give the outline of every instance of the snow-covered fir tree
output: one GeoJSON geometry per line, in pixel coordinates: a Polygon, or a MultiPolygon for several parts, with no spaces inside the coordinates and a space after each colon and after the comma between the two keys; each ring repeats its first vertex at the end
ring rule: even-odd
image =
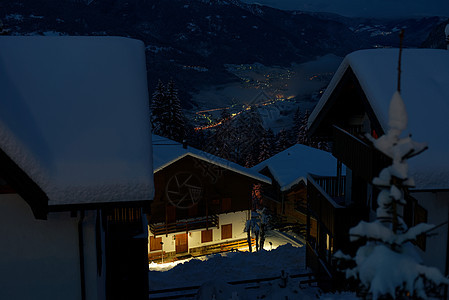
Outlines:
{"type": "Polygon", "coordinates": [[[262,137],[265,131],[262,125],[262,120],[257,110],[258,109],[250,109],[245,111],[236,119],[235,128],[235,132],[234,136],[235,138],[234,147],[235,153],[234,161],[238,163],[243,165],[245,164],[245,160],[251,151],[254,155],[259,153],[259,144],[262,137]]]}
{"type": "Polygon", "coordinates": [[[156,133],[160,132],[160,129],[162,125],[162,116],[164,105],[165,97],[165,87],[161,80],[159,80],[152,96],[152,100],[150,108],[151,110],[151,119],[150,117],[153,132],[156,133]]]}
{"type": "Polygon", "coordinates": [[[180,100],[178,97],[178,92],[172,79],[165,87],[161,81],[158,82],[155,92],[153,93],[151,109],[152,116],[151,117],[153,128],[153,132],[160,135],[179,142],[182,142],[186,134],[186,122],[182,110],[180,100]]]}
{"type": "Polygon", "coordinates": [[[273,155],[272,150],[272,145],[270,145],[270,139],[268,131],[265,131],[260,142],[259,146],[259,150],[258,161],[259,163],[269,158],[273,155]]]}
{"type": "Polygon", "coordinates": [[[295,141],[299,144],[308,145],[310,145],[310,139],[308,135],[308,121],[310,114],[308,110],[305,111],[303,118],[302,116],[298,132],[297,133],[297,141],[295,141]]]}
{"type": "Polygon", "coordinates": [[[277,153],[281,152],[291,146],[289,142],[288,135],[287,130],[286,132],[283,128],[277,135],[275,153],[277,153]]]}
{"type": "Polygon", "coordinates": [[[254,166],[257,163],[255,159],[254,158],[253,152],[250,152],[247,156],[246,160],[245,161],[245,165],[243,165],[247,168],[250,168],[254,166]]]}
{"type": "Polygon", "coordinates": [[[269,223],[269,216],[266,211],[266,208],[262,208],[251,212],[251,218],[246,221],[244,231],[247,232],[247,239],[250,253],[252,250],[251,244],[253,236],[255,240],[256,251],[259,251],[263,249],[264,245],[266,232],[269,228],[268,229],[269,223]]]}
{"type": "Polygon", "coordinates": [[[293,144],[297,143],[299,133],[301,126],[302,119],[301,116],[300,108],[298,106],[297,109],[295,111],[293,118],[293,126],[290,131],[289,134],[289,140],[292,141],[292,145],[293,144]]]}
{"type": "Polygon", "coordinates": [[[412,140],[410,136],[402,137],[401,133],[407,128],[407,115],[404,103],[398,91],[392,97],[389,110],[389,128],[386,134],[377,139],[369,137],[375,148],[392,159],[392,164],[381,171],[378,177],[373,180],[373,184],[381,190],[377,199],[378,207],[376,213],[377,219],[371,223],[362,221],[356,226],[350,229],[350,241],[366,242],[358,250],[354,257],[337,252],[335,256],[339,261],[352,261],[354,267],[346,269],[346,278],[355,278],[359,285],[359,294],[365,298],[374,299],[426,299],[436,293],[441,286],[449,283],[449,279],[444,277],[437,268],[425,266],[421,262],[415,247],[412,243],[419,235],[428,233],[436,226],[423,223],[408,228],[401,216],[402,209],[406,202],[404,195],[409,187],[414,186],[414,181],[408,174],[408,159],[420,153],[426,149],[426,145],[412,140]]]}
{"type": "Polygon", "coordinates": [[[186,126],[185,118],[182,112],[181,104],[180,100],[178,96],[178,91],[173,80],[169,80],[167,87],[167,99],[168,111],[167,116],[169,116],[171,120],[170,125],[166,127],[166,131],[169,137],[176,141],[182,142],[185,136],[185,124],[186,126]]]}

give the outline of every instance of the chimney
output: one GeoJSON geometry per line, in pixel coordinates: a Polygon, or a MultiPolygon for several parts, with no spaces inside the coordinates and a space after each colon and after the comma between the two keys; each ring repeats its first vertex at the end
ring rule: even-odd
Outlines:
{"type": "Polygon", "coordinates": [[[188,145],[187,140],[184,139],[182,142],[182,145],[184,149],[187,149],[188,145]]]}
{"type": "Polygon", "coordinates": [[[449,23],[448,23],[445,28],[445,32],[446,40],[447,49],[449,50],[449,23]]]}

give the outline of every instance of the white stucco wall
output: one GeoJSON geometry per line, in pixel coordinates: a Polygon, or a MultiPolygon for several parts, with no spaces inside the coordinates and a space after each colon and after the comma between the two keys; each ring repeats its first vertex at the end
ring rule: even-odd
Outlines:
{"type": "MultiPolygon", "coordinates": [[[[449,217],[449,192],[412,192],[412,196],[417,199],[419,204],[427,210],[428,218],[428,223],[438,225],[448,221],[449,217]]],[[[426,251],[424,252],[420,250],[420,252],[425,264],[439,268],[442,273],[445,274],[447,249],[448,226],[447,224],[431,232],[438,234],[435,236],[427,237],[426,244],[426,251]]]]}
{"type": "MultiPolygon", "coordinates": [[[[209,228],[213,230],[212,237],[214,241],[206,243],[201,243],[201,231],[205,229],[202,229],[189,231],[188,240],[188,249],[219,243],[246,238],[247,236],[244,230],[245,224],[247,219],[249,215],[249,211],[240,211],[238,212],[228,213],[219,215],[219,222],[220,228],[215,227],[209,228]],[[221,225],[225,225],[228,224],[232,224],[232,238],[221,240],[221,225]]],[[[172,252],[176,251],[175,244],[176,246],[174,237],[176,233],[174,234],[170,234],[167,236],[164,235],[156,237],[162,237],[163,247],[163,251],[168,252],[172,252]]],[[[149,232],[149,236],[153,236],[151,232],[149,232]]],[[[184,233],[185,232],[180,232],[177,234],[184,233]]]]}
{"type": "MultiPolygon", "coordinates": [[[[71,218],[69,213],[50,213],[47,220],[36,220],[26,202],[19,195],[12,194],[0,196],[0,299],[60,299],[69,300],[81,299],[79,254],[78,241],[78,217],[71,218]]],[[[84,228],[86,283],[87,299],[104,299],[104,284],[99,283],[104,279],[97,280],[95,245],[95,213],[86,214],[84,228]]]]}

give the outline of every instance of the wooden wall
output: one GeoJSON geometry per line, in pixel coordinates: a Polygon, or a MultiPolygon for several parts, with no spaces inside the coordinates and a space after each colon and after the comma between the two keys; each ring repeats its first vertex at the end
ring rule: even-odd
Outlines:
{"type": "Polygon", "coordinates": [[[155,197],[151,209],[150,223],[157,223],[204,216],[229,212],[233,212],[251,209],[251,194],[252,184],[256,183],[256,180],[233,171],[222,168],[207,162],[190,156],[186,156],[154,174],[155,188],[155,197]],[[166,189],[167,185],[172,177],[181,172],[188,172],[195,175],[201,184],[203,189],[202,196],[197,204],[189,208],[178,208],[174,207],[167,198],[166,189]]]}

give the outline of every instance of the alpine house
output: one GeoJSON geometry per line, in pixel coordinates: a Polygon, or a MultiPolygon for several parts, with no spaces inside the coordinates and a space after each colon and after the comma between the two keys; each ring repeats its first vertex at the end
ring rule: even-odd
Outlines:
{"type": "Polygon", "coordinates": [[[0,196],[0,267],[0,299],[128,299],[148,299],[147,231],[142,209],[148,207],[153,197],[152,157],[144,45],[141,41],[115,37],[0,37],[0,174],[2,186],[0,196]]]}
{"type": "Polygon", "coordinates": [[[238,248],[247,247],[247,235],[244,231],[246,221],[251,217],[252,201],[252,193],[254,185],[262,183],[270,184],[271,180],[255,171],[191,147],[157,135],[153,135],[153,150],[155,193],[155,197],[151,207],[151,213],[149,217],[149,260],[173,260],[181,256],[192,256],[238,248]]]}
{"type": "MultiPolygon", "coordinates": [[[[263,200],[263,206],[267,207],[271,212],[283,218],[284,222],[297,225],[304,237],[307,223],[307,192],[308,176],[313,176],[319,180],[323,181],[328,180],[337,176],[337,160],[328,152],[301,144],[297,144],[263,161],[252,168],[254,170],[272,179],[273,184],[264,186],[262,190],[263,200]]],[[[316,228],[316,220],[312,219],[310,225],[312,228],[316,228]]]]}
{"type": "MultiPolygon", "coordinates": [[[[308,247],[308,263],[331,273],[334,267],[330,255],[338,249],[348,248],[348,230],[360,221],[373,219],[377,206],[376,198],[380,191],[372,184],[373,178],[379,175],[380,170],[391,164],[391,159],[373,147],[367,134],[376,139],[384,134],[388,128],[388,113],[390,100],[397,88],[399,49],[360,50],[349,54],[343,61],[309,119],[309,129],[312,135],[326,138],[333,141],[332,154],[347,167],[345,202],[344,208],[338,209],[330,204],[333,197],[324,190],[315,193],[316,197],[311,200],[311,212],[317,214],[323,225],[321,232],[329,235],[331,240],[335,238],[333,249],[325,249],[326,237],[319,237],[317,243],[308,247]],[[324,268],[314,257],[326,262],[324,268]]],[[[449,213],[449,141],[445,135],[449,130],[449,51],[432,49],[404,49],[402,53],[401,92],[408,116],[407,134],[411,134],[415,141],[427,143],[429,149],[409,161],[409,173],[414,181],[414,185],[405,196],[408,204],[403,208],[402,216],[409,227],[424,222],[440,226],[432,232],[431,238],[423,236],[417,241],[424,264],[438,267],[443,274],[448,275],[449,267],[448,229],[447,224],[449,213]]]]}

